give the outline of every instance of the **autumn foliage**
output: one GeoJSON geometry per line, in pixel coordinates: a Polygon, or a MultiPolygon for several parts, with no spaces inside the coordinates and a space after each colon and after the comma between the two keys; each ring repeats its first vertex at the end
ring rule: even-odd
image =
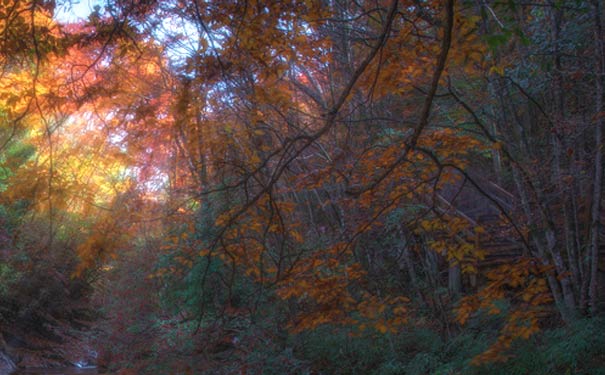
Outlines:
{"type": "Polygon", "coordinates": [[[163,365],[185,373],[219,368],[260,373],[270,368],[301,374],[304,368],[330,368],[304,344],[325,329],[344,336],[351,343],[386,340],[393,354],[407,332],[431,331],[447,344],[465,336],[477,322],[490,319],[489,336],[467,359],[475,370],[514,358],[516,348],[546,329],[570,327],[583,318],[597,322],[603,304],[602,265],[603,115],[604,23],[602,1],[553,2],[393,1],[108,1],[78,21],[66,21],[60,14],[76,5],[66,1],[8,1],[0,7],[0,202],[17,227],[2,234],[0,259],[12,268],[0,268],[0,288],[19,267],[14,259],[25,243],[52,253],[69,238],[69,256],[79,260],[62,272],[89,285],[90,302],[104,311],[97,345],[105,347],[106,365],[155,372],[163,365]],[[36,235],[27,243],[28,225],[36,222],[36,235]]]}

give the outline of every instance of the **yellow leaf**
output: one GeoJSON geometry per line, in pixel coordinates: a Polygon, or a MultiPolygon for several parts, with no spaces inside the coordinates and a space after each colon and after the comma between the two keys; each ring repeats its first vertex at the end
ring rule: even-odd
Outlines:
{"type": "Polygon", "coordinates": [[[383,321],[380,321],[375,324],[375,328],[381,333],[384,334],[386,333],[388,329],[386,325],[385,325],[383,321]]]}

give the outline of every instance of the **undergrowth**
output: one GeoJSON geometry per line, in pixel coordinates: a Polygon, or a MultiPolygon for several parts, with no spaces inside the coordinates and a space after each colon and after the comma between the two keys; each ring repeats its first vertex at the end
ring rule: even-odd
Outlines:
{"type": "Polygon", "coordinates": [[[295,356],[310,362],[317,373],[326,374],[421,375],[429,374],[444,375],[464,374],[475,375],[487,374],[498,375],[536,375],[565,374],[590,375],[605,374],[605,318],[581,319],[567,326],[545,330],[529,339],[516,341],[510,349],[510,357],[508,361],[478,366],[471,364],[472,358],[483,351],[494,338],[493,333],[471,329],[464,330],[448,340],[444,340],[434,331],[425,327],[411,328],[397,335],[383,336],[369,334],[358,337],[352,337],[347,330],[327,327],[303,334],[293,339],[295,356]]]}

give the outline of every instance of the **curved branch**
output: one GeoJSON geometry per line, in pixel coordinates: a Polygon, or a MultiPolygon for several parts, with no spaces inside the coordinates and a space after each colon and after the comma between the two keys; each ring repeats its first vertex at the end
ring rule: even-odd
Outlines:
{"type": "Polygon", "coordinates": [[[407,157],[410,151],[416,147],[419,138],[427,125],[431,110],[436,94],[441,76],[444,70],[451,45],[452,34],[454,21],[454,6],[455,0],[447,0],[445,5],[446,13],[446,21],[443,39],[441,45],[441,51],[438,57],[430,88],[424,102],[419,123],[414,129],[409,141],[405,143],[404,150],[402,154],[377,178],[368,185],[355,189],[347,189],[346,193],[350,195],[357,196],[376,187],[396,169],[407,157]]]}
{"type": "MultiPolygon", "coordinates": [[[[243,215],[264,196],[270,193],[275,185],[287,169],[289,165],[320,138],[335,126],[337,116],[341,108],[345,103],[360,78],[385,44],[389,36],[398,6],[398,0],[393,0],[389,8],[385,24],[377,42],[363,61],[359,65],[336,101],[325,115],[324,125],[317,131],[309,135],[302,135],[288,141],[261,164],[267,164],[272,157],[280,155],[276,168],[267,184],[234,213],[229,219],[219,230],[209,247],[206,266],[202,272],[200,287],[203,291],[210,269],[210,262],[214,252],[228,229],[236,223],[239,219],[243,215]],[[304,142],[300,147],[296,148],[298,141],[304,142]]],[[[244,178],[247,182],[259,169],[244,178]]],[[[203,315],[203,310],[198,321],[198,327],[203,315]]]]}

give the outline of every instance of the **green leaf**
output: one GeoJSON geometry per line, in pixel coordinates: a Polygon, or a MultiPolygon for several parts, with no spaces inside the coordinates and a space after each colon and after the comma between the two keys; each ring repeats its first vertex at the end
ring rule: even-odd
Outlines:
{"type": "Polygon", "coordinates": [[[495,49],[502,45],[506,44],[508,41],[510,36],[509,35],[501,34],[495,34],[493,35],[486,35],[485,38],[487,43],[490,48],[491,49],[495,49]]]}

